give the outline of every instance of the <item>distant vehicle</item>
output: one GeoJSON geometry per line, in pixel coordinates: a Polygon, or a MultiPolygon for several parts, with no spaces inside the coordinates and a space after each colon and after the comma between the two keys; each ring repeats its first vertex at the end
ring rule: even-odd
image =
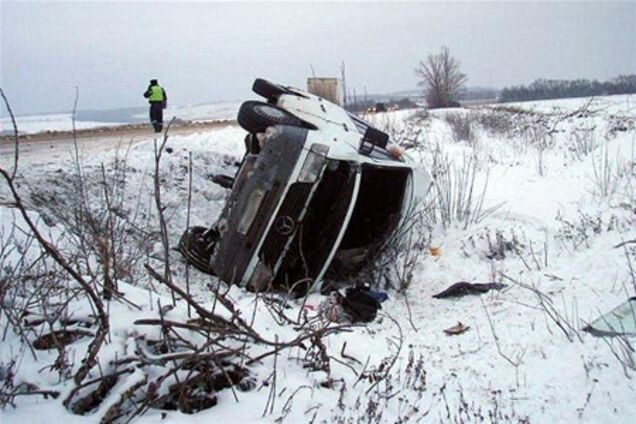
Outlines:
{"type": "Polygon", "coordinates": [[[247,153],[233,182],[231,195],[217,222],[210,228],[192,227],[183,234],[179,246],[186,259],[203,271],[216,275],[225,282],[244,286],[253,291],[282,290],[302,294],[319,288],[325,276],[352,275],[359,271],[386,242],[417,203],[426,195],[431,183],[430,175],[397,146],[389,143],[389,136],[331,102],[295,88],[282,86],[257,78],[252,90],[265,98],[268,102],[250,101],[243,103],[238,114],[238,122],[249,133],[246,138],[247,153]]]}
{"type": "Polygon", "coordinates": [[[380,103],[375,103],[375,105],[366,109],[365,113],[374,113],[389,112],[393,111],[398,110],[400,109],[399,105],[395,103],[388,103],[378,102],[380,103]]]}
{"type": "Polygon", "coordinates": [[[385,103],[380,102],[375,104],[374,111],[377,112],[385,112],[387,111],[387,107],[385,103]]]}

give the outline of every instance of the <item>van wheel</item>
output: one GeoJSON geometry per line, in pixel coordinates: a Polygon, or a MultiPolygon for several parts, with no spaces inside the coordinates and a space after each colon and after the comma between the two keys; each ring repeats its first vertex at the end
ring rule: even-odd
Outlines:
{"type": "Polygon", "coordinates": [[[276,102],[276,101],[280,95],[287,93],[287,90],[280,86],[263,79],[257,78],[254,82],[252,88],[253,92],[265,98],[271,102],[276,102]]]}
{"type": "Polygon", "coordinates": [[[255,101],[247,101],[242,104],[237,116],[237,120],[240,126],[251,133],[255,133],[264,132],[267,127],[274,125],[287,125],[291,126],[302,127],[302,121],[298,118],[285,110],[273,105],[267,103],[255,101]]]}
{"type": "Polygon", "coordinates": [[[188,229],[182,234],[178,244],[178,249],[187,261],[201,271],[212,275],[216,275],[210,264],[212,249],[220,237],[218,230],[205,228],[205,227],[196,226],[188,229]]]}

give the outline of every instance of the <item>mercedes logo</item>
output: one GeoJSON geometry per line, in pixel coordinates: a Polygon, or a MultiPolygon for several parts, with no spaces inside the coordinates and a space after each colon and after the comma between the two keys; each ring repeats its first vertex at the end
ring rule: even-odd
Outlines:
{"type": "Polygon", "coordinates": [[[294,229],[295,224],[294,219],[289,216],[285,215],[276,219],[274,226],[275,230],[281,235],[288,235],[292,233],[294,229]]]}

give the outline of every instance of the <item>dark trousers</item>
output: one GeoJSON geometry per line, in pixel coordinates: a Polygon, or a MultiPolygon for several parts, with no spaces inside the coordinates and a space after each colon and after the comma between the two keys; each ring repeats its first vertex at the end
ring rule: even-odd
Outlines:
{"type": "Polygon", "coordinates": [[[153,126],[156,133],[162,132],[163,120],[163,102],[153,102],[150,106],[150,120],[153,126]]]}

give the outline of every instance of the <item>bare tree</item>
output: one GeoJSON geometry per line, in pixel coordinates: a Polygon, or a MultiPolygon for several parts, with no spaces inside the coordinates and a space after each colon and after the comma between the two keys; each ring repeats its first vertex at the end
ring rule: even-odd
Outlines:
{"type": "Polygon", "coordinates": [[[460,71],[460,64],[458,60],[451,55],[448,47],[442,47],[440,53],[436,54],[430,54],[425,61],[421,61],[419,65],[415,70],[416,75],[420,80],[418,84],[425,88],[427,101],[429,108],[447,107],[452,106],[456,101],[459,94],[463,89],[468,77],[460,71]]]}

